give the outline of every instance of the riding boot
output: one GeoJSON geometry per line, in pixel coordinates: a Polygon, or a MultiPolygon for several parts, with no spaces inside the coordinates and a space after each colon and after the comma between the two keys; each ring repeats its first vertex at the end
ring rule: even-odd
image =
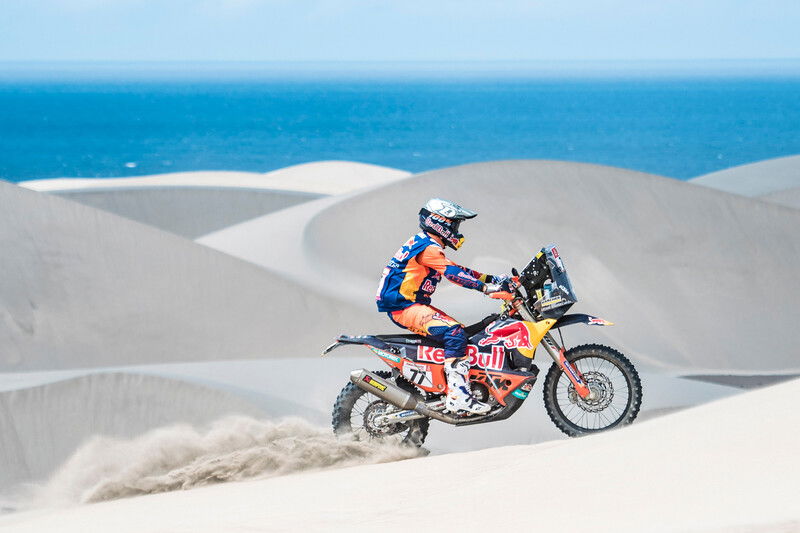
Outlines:
{"type": "Polygon", "coordinates": [[[470,390],[467,378],[469,370],[469,365],[465,358],[460,358],[445,362],[444,369],[447,380],[448,392],[445,404],[445,408],[452,413],[456,413],[459,411],[466,411],[472,414],[482,415],[490,412],[490,407],[474,398],[470,390]]]}

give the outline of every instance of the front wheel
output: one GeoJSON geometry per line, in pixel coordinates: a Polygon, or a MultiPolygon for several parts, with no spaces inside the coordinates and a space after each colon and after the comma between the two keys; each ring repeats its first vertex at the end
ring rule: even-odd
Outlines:
{"type": "MultiPolygon", "coordinates": [[[[333,432],[338,436],[348,436],[357,440],[375,440],[418,447],[422,446],[427,435],[429,424],[429,418],[412,419],[406,422],[382,426],[378,426],[374,422],[377,416],[394,407],[378,397],[359,388],[352,383],[348,383],[341,391],[335,403],[332,418],[333,432]]],[[[407,390],[414,391],[413,386],[400,378],[395,383],[400,387],[407,390]]],[[[391,373],[384,371],[376,371],[376,374],[385,379],[391,379],[391,373]]]]}
{"type": "Polygon", "coordinates": [[[563,432],[573,437],[630,424],[636,417],[640,408],[642,396],[642,387],[638,373],[628,359],[618,351],[602,345],[590,344],[573,347],[565,353],[565,357],[580,373],[595,397],[591,400],[581,398],[567,376],[555,362],[551,367],[544,382],[544,401],[547,412],[554,424],[563,432]]]}

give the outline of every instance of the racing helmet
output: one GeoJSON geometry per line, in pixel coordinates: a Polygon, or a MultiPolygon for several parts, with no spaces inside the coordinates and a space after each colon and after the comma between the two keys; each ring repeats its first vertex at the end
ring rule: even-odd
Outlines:
{"type": "Polygon", "coordinates": [[[429,200],[419,213],[419,225],[422,230],[436,235],[442,238],[445,244],[456,250],[460,248],[465,238],[459,231],[459,227],[462,220],[470,219],[477,216],[476,212],[463,208],[457,204],[444,199],[434,198],[429,200]]]}

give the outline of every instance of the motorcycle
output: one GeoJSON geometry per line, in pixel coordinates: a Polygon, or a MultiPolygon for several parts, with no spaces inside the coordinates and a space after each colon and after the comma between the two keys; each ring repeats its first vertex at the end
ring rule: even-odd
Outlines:
{"type": "Polygon", "coordinates": [[[539,344],[553,361],[544,380],[543,390],[544,404],[549,417],[559,430],[572,437],[598,432],[632,423],[638,414],[642,398],[642,387],[638,373],[629,360],[617,350],[600,344],[587,344],[565,349],[560,329],[571,325],[610,326],[614,324],[591,314],[565,314],[578,301],[563,262],[554,244],[543,248],[520,273],[513,269],[512,299],[504,302],[501,311],[465,328],[470,341],[466,352],[471,368],[468,376],[472,395],[492,408],[487,414],[452,413],[445,410],[446,380],[443,367],[445,350],[442,344],[424,336],[412,334],[394,334],[355,336],[341,335],[321,355],[343,345],[364,345],[389,366],[389,371],[354,370],[335,402],[332,419],[334,433],[361,439],[393,440],[413,446],[422,446],[427,435],[431,419],[458,426],[488,423],[507,419],[520,408],[529,395],[538,377],[539,369],[533,362],[539,344]],[[559,332],[561,343],[556,341],[553,331],[559,332]]]}

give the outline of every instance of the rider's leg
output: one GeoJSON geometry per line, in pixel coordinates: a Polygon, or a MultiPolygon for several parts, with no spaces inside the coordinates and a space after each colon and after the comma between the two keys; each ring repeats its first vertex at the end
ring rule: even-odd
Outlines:
{"type": "Polygon", "coordinates": [[[462,324],[436,308],[420,304],[416,304],[408,308],[390,314],[390,318],[397,324],[415,333],[427,336],[444,343],[445,349],[445,358],[444,369],[448,386],[448,394],[446,404],[447,409],[453,412],[460,410],[482,415],[490,410],[488,406],[474,399],[471,393],[468,383],[469,364],[465,356],[468,339],[462,324]]]}
{"type": "Polygon", "coordinates": [[[452,412],[466,411],[476,414],[484,414],[490,411],[489,406],[475,399],[472,394],[468,383],[469,363],[465,354],[468,339],[462,325],[458,324],[447,329],[444,334],[445,354],[444,371],[447,379],[448,391],[446,402],[446,409],[452,412]]]}

